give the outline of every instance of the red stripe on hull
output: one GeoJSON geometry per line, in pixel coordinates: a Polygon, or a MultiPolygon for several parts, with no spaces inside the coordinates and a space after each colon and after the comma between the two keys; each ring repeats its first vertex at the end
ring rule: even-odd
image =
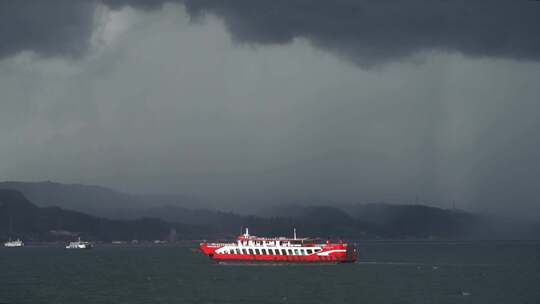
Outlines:
{"type": "Polygon", "coordinates": [[[296,263],[305,262],[328,262],[332,263],[343,262],[348,262],[344,256],[319,256],[315,255],[307,256],[284,256],[262,255],[251,255],[229,254],[216,254],[210,257],[213,259],[220,261],[251,261],[274,262],[292,262],[296,263]]]}

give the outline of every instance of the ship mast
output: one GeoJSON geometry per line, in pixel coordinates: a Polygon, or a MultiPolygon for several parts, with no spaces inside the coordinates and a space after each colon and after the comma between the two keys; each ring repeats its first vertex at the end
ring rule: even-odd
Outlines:
{"type": "Polygon", "coordinates": [[[12,216],[10,213],[9,218],[9,242],[11,242],[11,238],[13,233],[12,222],[12,216]]]}

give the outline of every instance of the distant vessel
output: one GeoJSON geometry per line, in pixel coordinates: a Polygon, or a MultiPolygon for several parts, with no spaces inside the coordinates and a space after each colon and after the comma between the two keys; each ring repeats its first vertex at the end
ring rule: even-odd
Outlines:
{"type": "Polygon", "coordinates": [[[8,247],[12,248],[17,247],[23,247],[24,245],[24,243],[19,239],[13,241],[10,239],[9,241],[4,243],[4,247],[8,247]]]}
{"type": "Polygon", "coordinates": [[[81,241],[80,237],[79,236],[78,241],[72,242],[71,242],[64,248],[69,249],[90,249],[94,246],[89,242],[81,241]]]}
{"type": "MultiPolygon", "coordinates": [[[[10,236],[8,243],[7,241],[4,243],[4,247],[14,248],[19,247],[23,247],[24,245],[24,243],[19,239],[12,241],[10,236]]],[[[11,235],[13,234],[13,230],[12,226],[13,226],[12,222],[12,217],[10,214],[9,219],[9,235],[11,235]]]]}
{"type": "Polygon", "coordinates": [[[346,244],[341,241],[334,243],[329,241],[324,242],[318,239],[300,238],[296,238],[296,230],[293,238],[277,237],[279,238],[270,238],[250,236],[247,227],[245,233],[237,237],[236,242],[226,243],[213,243],[201,242],[199,248],[202,252],[213,260],[224,261],[254,261],[277,262],[312,262],[349,263],[357,261],[357,250],[355,246],[351,244],[346,244]]]}

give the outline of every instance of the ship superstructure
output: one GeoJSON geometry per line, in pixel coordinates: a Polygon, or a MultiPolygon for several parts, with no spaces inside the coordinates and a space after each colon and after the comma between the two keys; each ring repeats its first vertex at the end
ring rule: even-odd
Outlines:
{"type": "Polygon", "coordinates": [[[22,241],[19,239],[13,241],[10,239],[9,241],[4,243],[4,247],[14,248],[17,247],[23,247],[24,245],[23,241],[22,241]]]}
{"type": "Polygon", "coordinates": [[[249,231],[246,227],[245,233],[237,237],[236,242],[226,243],[210,243],[204,242],[200,243],[200,250],[206,255],[215,260],[222,261],[257,261],[280,262],[329,262],[340,263],[355,262],[357,259],[357,251],[356,246],[342,242],[333,243],[328,240],[325,242],[319,239],[301,238],[296,238],[296,230],[293,238],[280,237],[276,238],[268,238],[249,235],[249,231]]]}
{"type": "Polygon", "coordinates": [[[69,249],[90,249],[93,247],[92,243],[84,241],[81,241],[80,236],[77,241],[73,242],[71,242],[64,248],[69,249]]]}

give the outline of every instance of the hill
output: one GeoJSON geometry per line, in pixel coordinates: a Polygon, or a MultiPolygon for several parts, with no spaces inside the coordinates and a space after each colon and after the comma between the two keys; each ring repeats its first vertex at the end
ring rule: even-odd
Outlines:
{"type": "Polygon", "coordinates": [[[95,216],[116,219],[134,219],[146,215],[146,209],[151,207],[164,205],[179,206],[190,206],[197,205],[197,199],[180,195],[138,195],[126,194],[109,188],[98,186],[75,184],[65,184],[52,182],[48,181],[44,182],[0,182],[0,189],[8,189],[20,191],[31,201],[39,207],[48,207],[53,206],[87,213],[95,216]]]}
{"type": "MultiPolygon", "coordinates": [[[[287,204],[269,206],[256,215],[245,215],[200,208],[188,208],[173,196],[139,196],[124,194],[106,188],[81,185],[67,185],[49,182],[41,183],[10,183],[0,183],[0,189],[13,186],[30,199],[18,197],[14,192],[3,192],[5,202],[18,201],[17,207],[9,213],[22,215],[15,231],[22,231],[44,237],[52,230],[64,230],[88,233],[99,239],[119,238],[123,239],[142,238],[161,238],[173,227],[182,238],[230,238],[239,233],[242,227],[250,227],[251,231],[263,235],[291,235],[293,228],[297,228],[299,234],[320,237],[333,237],[371,239],[540,239],[540,224],[532,222],[419,205],[395,205],[383,204],[313,205],[287,204]]],[[[0,209],[0,233],[8,228],[5,206],[0,209]]]]}
{"type": "Polygon", "coordinates": [[[195,234],[199,235],[204,231],[199,228],[176,223],[172,224],[159,219],[151,218],[144,218],[133,220],[113,220],[101,218],[78,212],[55,207],[38,207],[30,202],[19,192],[15,190],[0,190],[0,238],[5,239],[9,237],[22,237],[27,240],[52,240],[71,239],[79,234],[87,239],[108,241],[113,240],[127,240],[136,239],[143,240],[166,239],[172,229],[176,229],[180,237],[187,238],[193,238],[195,234]]]}
{"type": "Polygon", "coordinates": [[[360,238],[381,239],[540,239],[540,223],[497,216],[476,214],[458,210],[450,210],[421,205],[395,205],[379,203],[376,204],[358,204],[340,205],[336,207],[322,206],[308,206],[295,204],[266,207],[259,215],[275,218],[285,218],[300,223],[320,223],[321,227],[333,232],[338,231],[347,236],[354,236],[360,238]]]}

